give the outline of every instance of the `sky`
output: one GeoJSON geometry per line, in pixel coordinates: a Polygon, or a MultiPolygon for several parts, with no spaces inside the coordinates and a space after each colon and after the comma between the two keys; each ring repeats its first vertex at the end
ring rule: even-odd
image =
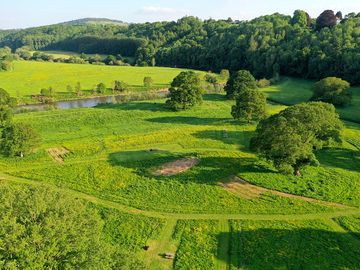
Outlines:
{"type": "Polygon", "coordinates": [[[276,12],[291,15],[295,9],[301,9],[306,11],[313,17],[317,17],[324,9],[331,9],[335,11],[341,11],[345,14],[352,12],[360,13],[360,0],[14,0],[1,2],[0,29],[6,29],[23,28],[57,23],[82,18],[93,17],[115,19],[133,23],[142,22],[165,21],[176,20],[186,15],[196,16],[202,19],[225,19],[229,17],[235,20],[248,20],[263,15],[272,14],[276,12]]]}

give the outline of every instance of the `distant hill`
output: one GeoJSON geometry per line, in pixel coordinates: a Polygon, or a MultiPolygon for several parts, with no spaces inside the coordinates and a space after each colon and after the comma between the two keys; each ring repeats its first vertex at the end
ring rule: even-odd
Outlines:
{"type": "Polygon", "coordinates": [[[115,25],[128,25],[127,23],[119,20],[113,20],[105,18],[82,18],[84,19],[79,19],[61,23],[58,24],[61,25],[69,25],[67,26],[76,25],[86,25],[91,24],[106,25],[110,24],[115,25]]]}

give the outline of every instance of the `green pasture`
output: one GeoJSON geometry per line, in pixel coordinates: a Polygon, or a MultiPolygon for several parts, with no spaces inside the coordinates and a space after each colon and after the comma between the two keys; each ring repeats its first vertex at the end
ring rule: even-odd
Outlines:
{"type": "MultiPolygon", "coordinates": [[[[35,153],[22,159],[0,157],[0,178],[20,184],[47,185],[89,202],[99,210],[104,220],[104,237],[114,245],[120,245],[135,253],[150,269],[358,269],[360,265],[360,219],[360,125],[346,121],[342,144],[332,145],[316,153],[321,166],[304,169],[302,178],[279,174],[268,162],[260,159],[247,147],[255,129],[255,124],[243,124],[231,119],[230,111],[233,101],[228,101],[223,94],[206,94],[202,106],[187,111],[175,112],[167,110],[164,100],[143,101],[102,106],[91,108],[24,113],[15,115],[15,122],[28,122],[41,134],[42,143],[35,153]],[[166,163],[189,157],[198,158],[198,164],[185,172],[170,176],[157,176],[152,173],[166,163]],[[236,175],[252,184],[269,189],[257,196],[247,197],[239,190],[229,190],[226,186],[236,175]],[[47,149],[65,147],[69,152],[62,163],[53,160],[47,149]],[[298,197],[275,195],[272,190],[298,195],[298,197]],[[164,259],[163,253],[175,253],[174,260],[164,259]]],[[[274,113],[286,108],[281,105],[268,105],[268,113],[274,113]]]]}
{"type": "MultiPolygon", "coordinates": [[[[269,100],[275,102],[286,105],[293,105],[298,103],[305,102],[309,101],[312,95],[312,91],[311,89],[315,81],[308,80],[295,78],[283,77],[279,83],[263,89],[264,92],[267,93],[269,100]]],[[[344,107],[338,107],[337,110],[341,116],[345,120],[354,121],[360,124],[360,87],[353,87],[351,88],[353,95],[353,100],[351,105],[344,107]]]]}
{"type": "Polygon", "coordinates": [[[106,66],[102,66],[86,64],[71,64],[44,62],[28,61],[14,61],[14,71],[0,73],[0,87],[6,90],[14,97],[22,97],[40,93],[40,89],[51,87],[57,92],[66,93],[68,84],[74,88],[77,82],[80,82],[83,90],[92,91],[97,84],[103,83],[109,88],[111,88],[115,80],[125,81],[131,89],[138,90],[145,90],[143,82],[144,77],[150,76],[154,81],[153,88],[158,89],[167,88],[173,79],[183,70],[181,69],[158,67],[106,66]]]}
{"type": "MultiPolygon", "coordinates": [[[[39,51],[52,56],[56,59],[57,58],[59,58],[68,59],[73,56],[77,56],[77,57],[81,55],[80,53],[69,51],[61,51],[51,50],[47,50],[45,51],[39,51]]],[[[88,56],[92,57],[96,55],[100,55],[101,58],[104,59],[108,56],[107,55],[99,54],[85,54],[88,56]]],[[[134,63],[135,60],[134,57],[123,57],[123,58],[128,60],[130,64],[131,63],[134,63]]]]}

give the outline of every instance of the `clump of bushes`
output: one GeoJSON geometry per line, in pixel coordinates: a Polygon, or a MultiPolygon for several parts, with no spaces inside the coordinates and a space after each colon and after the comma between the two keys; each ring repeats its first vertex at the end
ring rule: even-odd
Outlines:
{"type": "Polygon", "coordinates": [[[346,106],[350,104],[352,100],[352,93],[350,89],[350,84],[346,81],[336,77],[328,77],[323,79],[316,83],[313,87],[313,95],[311,100],[316,101],[321,101],[332,104],[336,106],[346,106]]]}
{"type": "Polygon", "coordinates": [[[264,78],[257,81],[257,87],[261,88],[265,88],[270,86],[271,85],[271,81],[264,78]]]}

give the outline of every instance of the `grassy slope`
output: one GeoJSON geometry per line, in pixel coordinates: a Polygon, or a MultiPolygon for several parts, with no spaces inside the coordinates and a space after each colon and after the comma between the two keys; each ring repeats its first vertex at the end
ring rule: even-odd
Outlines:
{"type": "MultiPolygon", "coordinates": [[[[268,98],[273,101],[288,105],[293,105],[299,103],[308,101],[311,98],[312,94],[311,88],[314,82],[308,80],[292,78],[287,78],[285,77],[280,83],[269,87],[263,90],[268,94],[268,98]]],[[[353,101],[351,105],[347,107],[343,108],[337,108],[337,110],[340,114],[342,118],[350,121],[354,121],[360,123],[360,87],[352,87],[353,97],[353,101]]]]}
{"type": "Polygon", "coordinates": [[[143,77],[150,76],[154,79],[154,88],[163,88],[168,87],[174,77],[183,70],[179,69],[156,67],[121,67],[107,66],[85,65],[27,61],[16,61],[14,64],[14,71],[0,73],[0,87],[5,89],[13,96],[22,96],[40,93],[41,88],[46,88],[51,86],[57,91],[62,92],[66,92],[66,85],[74,86],[77,82],[81,83],[83,90],[92,90],[96,84],[101,82],[105,83],[107,87],[111,87],[114,80],[121,80],[126,82],[130,87],[134,88],[143,89],[143,77]]]}
{"type": "MultiPolygon", "coordinates": [[[[239,174],[244,175],[255,173],[261,180],[275,173],[267,168],[257,166],[255,156],[248,152],[247,145],[254,126],[242,126],[231,120],[229,113],[232,102],[224,101],[221,95],[209,95],[203,106],[190,111],[176,113],[165,110],[163,101],[157,103],[143,102],[100,107],[101,108],[35,113],[18,115],[16,120],[29,122],[40,132],[43,139],[42,149],[34,155],[22,160],[15,159],[7,161],[4,169],[13,174],[78,190],[138,208],[166,212],[199,213],[298,213],[323,211],[329,208],[316,205],[298,200],[278,197],[273,195],[265,194],[258,199],[250,201],[228,193],[218,184],[226,180],[229,176],[239,174]],[[169,177],[155,177],[150,174],[151,169],[164,163],[186,156],[195,156],[200,157],[200,164],[186,173],[169,177]],[[67,157],[64,165],[54,164],[46,152],[46,148],[64,146],[71,150],[72,154],[67,157]],[[151,148],[161,149],[161,152],[146,152],[151,148]],[[228,135],[228,139],[224,137],[224,129],[228,135]]],[[[278,110],[282,107],[272,106],[272,110],[278,110]]],[[[344,181],[345,188],[351,184],[344,181]]],[[[356,197],[358,190],[352,190],[356,197]]],[[[330,195],[321,197],[326,200],[330,195]]],[[[287,177],[282,176],[285,183],[287,177]]],[[[339,170],[334,166],[333,171],[339,170]]]]}
{"type": "MultiPolygon", "coordinates": [[[[175,245],[179,246],[174,264],[175,269],[187,269],[191,266],[201,269],[222,269],[229,260],[231,269],[259,269],[292,268],[300,265],[307,269],[355,269],[359,267],[360,242],[352,236],[359,234],[359,219],[347,217],[337,218],[338,225],[320,214],[325,219],[317,221],[290,221],[294,216],[288,216],[289,221],[278,221],[290,214],[333,212],[332,208],[292,199],[288,199],[266,194],[254,199],[244,199],[227,192],[219,184],[231,175],[238,175],[256,184],[274,189],[347,204],[360,207],[360,156],[356,146],[360,147],[360,125],[348,124],[344,134],[346,142],[342,145],[323,150],[317,154],[322,165],[318,168],[307,168],[304,177],[298,178],[280,175],[269,165],[259,160],[248,150],[247,146],[255,125],[242,125],[232,120],[229,113],[232,102],[219,95],[207,95],[203,106],[189,111],[176,113],[166,110],[162,101],[141,102],[104,106],[98,108],[18,114],[14,120],[30,122],[40,133],[43,139],[42,145],[37,153],[22,160],[0,158],[1,171],[65,188],[72,189],[107,200],[109,207],[113,202],[155,212],[182,213],[191,217],[193,213],[225,214],[229,213],[256,214],[260,220],[264,215],[273,214],[274,221],[231,221],[230,228],[219,223],[225,221],[178,221],[173,239],[169,239],[174,220],[164,226],[164,220],[107,211],[103,212],[106,224],[105,236],[111,241],[138,251],[145,242],[155,249],[148,252],[141,251],[141,256],[152,269],[167,269],[171,267],[168,261],[164,261],[155,253],[173,251],[175,245]],[[200,158],[200,164],[182,175],[168,177],[155,177],[150,174],[152,168],[184,156],[196,156],[200,158]],[[64,164],[54,163],[46,152],[46,148],[64,146],[72,151],[66,158],[64,164]],[[164,150],[159,152],[147,152],[149,148],[164,150]],[[320,254],[316,260],[311,259],[314,254],[320,254]],[[228,245],[222,242],[230,240],[228,245]]],[[[281,106],[268,106],[272,113],[285,108],[281,106]]]]}

